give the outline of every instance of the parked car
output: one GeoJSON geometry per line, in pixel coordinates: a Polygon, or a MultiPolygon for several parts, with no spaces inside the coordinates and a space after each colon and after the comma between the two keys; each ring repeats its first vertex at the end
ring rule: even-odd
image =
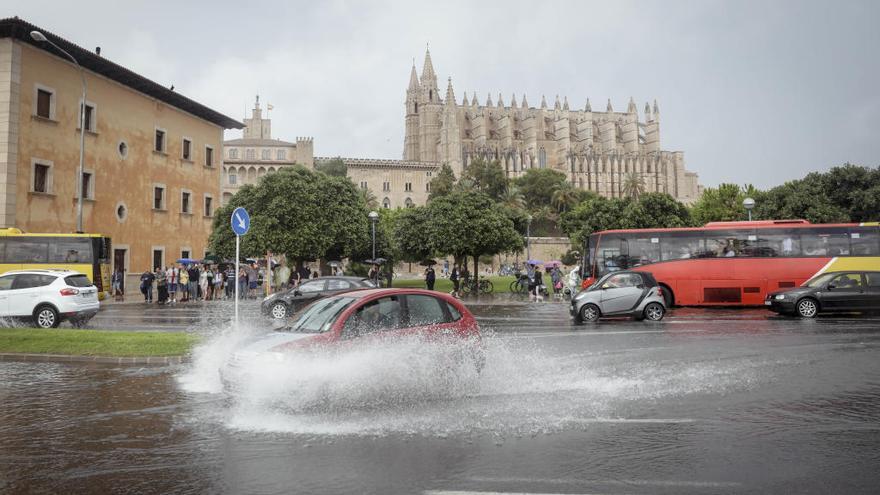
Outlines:
{"type": "Polygon", "coordinates": [[[265,298],[261,305],[261,313],[276,319],[283,319],[292,315],[308,304],[318,299],[331,295],[355,289],[368,288],[375,288],[374,282],[365,277],[329,276],[308,280],[297,287],[284,291],[280,291],[265,298]]]}
{"type": "Polygon", "coordinates": [[[766,308],[781,314],[795,315],[807,318],[812,318],[823,312],[857,312],[880,311],[880,271],[837,271],[824,273],[813,278],[798,287],[771,292],[766,297],[765,302],[766,308]]]}
{"type": "Polygon", "coordinates": [[[600,317],[630,316],[638,320],[646,319],[659,322],[665,315],[666,307],[662,289],[650,273],[641,271],[615,271],[604,276],[584,291],[578,293],[571,301],[570,312],[577,322],[596,322],[600,317]]]}
{"type": "Polygon", "coordinates": [[[372,289],[352,291],[320,299],[307,307],[289,327],[271,332],[246,345],[234,354],[220,371],[226,392],[234,392],[241,377],[246,376],[250,364],[283,359],[285,354],[300,349],[324,346],[349,345],[378,338],[391,338],[420,337],[441,342],[459,343],[466,354],[461,357],[471,359],[478,372],[482,370],[485,361],[479,326],[470,311],[458,300],[444,293],[417,289],[372,289]]]}
{"type": "Polygon", "coordinates": [[[98,290],[84,274],[69,270],[37,269],[10,271],[0,275],[0,316],[5,317],[28,319],[41,328],[56,328],[63,320],[69,320],[76,328],[85,325],[99,310],[98,290]]]}

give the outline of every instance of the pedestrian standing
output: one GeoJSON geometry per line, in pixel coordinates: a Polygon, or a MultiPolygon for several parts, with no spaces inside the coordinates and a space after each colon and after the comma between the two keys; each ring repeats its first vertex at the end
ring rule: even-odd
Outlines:
{"type": "Polygon", "coordinates": [[[166,270],[164,270],[160,267],[156,267],[155,277],[157,289],[157,304],[163,305],[167,302],[168,296],[168,292],[166,274],[166,270]]]}
{"type": "Polygon", "coordinates": [[[207,283],[206,300],[212,300],[214,297],[214,293],[213,289],[214,283],[214,273],[212,267],[207,265],[206,270],[206,281],[207,283]]]}
{"type": "Polygon", "coordinates": [[[375,287],[379,287],[378,274],[378,265],[373,264],[370,269],[368,273],[368,278],[377,286],[375,287]]]}
{"type": "Polygon", "coordinates": [[[239,285],[238,293],[240,298],[243,298],[247,296],[247,287],[248,281],[247,272],[245,267],[240,267],[238,275],[238,287],[239,285]]]}
{"type": "Polygon", "coordinates": [[[183,265],[179,270],[179,286],[178,291],[181,297],[180,302],[187,302],[189,299],[189,274],[187,269],[183,265]]]}
{"type": "Polygon", "coordinates": [[[454,264],[450,273],[449,278],[453,285],[453,289],[451,293],[452,296],[457,298],[461,296],[459,296],[459,274],[458,265],[454,264]]]}
{"type": "Polygon", "coordinates": [[[426,285],[428,290],[433,291],[436,277],[435,272],[433,266],[429,265],[426,270],[425,277],[426,285]]]}
{"type": "Polygon", "coordinates": [[[200,297],[203,301],[207,300],[208,296],[208,273],[206,267],[201,267],[198,280],[199,281],[200,297]]]}
{"type": "Polygon", "coordinates": [[[155,278],[154,274],[150,270],[146,270],[140,277],[141,285],[141,291],[144,296],[144,301],[147,303],[152,303],[153,299],[153,283],[155,278]]]}
{"type": "Polygon", "coordinates": [[[123,282],[124,276],[123,272],[122,267],[117,267],[112,276],[111,281],[111,285],[114,296],[114,300],[118,302],[124,301],[124,291],[123,282]]]}
{"type": "Polygon", "coordinates": [[[224,277],[222,271],[218,268],[214,274],[214,286],[213,295],[215,300],[218,300],[222,298],[222,290],[224,277]]]}
{"type": "Polygon", "coordinates": [[[387,269],[386,274],[387,288],[391,288],[392,287],[393,277],[393,267],[389,265],[387,269]]]}
{"type": "Polygon", "coordinates": [[[196,264],[193,264],[188,267],[187,271],[188,275],[188,299],[191,301],[196,301],[198,298],[198,287],[199,273],[198,268],[196,264]]]}
{"type": "Polygon", "coordinates": [[[225,276],[226,298],[229,299],[233,298],[235,290],[235,284],[237,283],[237,279],[235,271],[233,265],[228,265],[225,272],[225,276]]]}
{"type": "Polygon", "coordinates": [[[554,295],[560,294],[562,289],[562,280],[563,276],[561,271],[558,266],[554,266],[551,271],[550,275],[553,288],[554,295]]]}
{"type": "Polygon", "coordinates": [[[258,273],[256,263],[248,266],[246,271],[247,281],[247,297],[250,298],[255,297],[255,295],[258,283],[258,273]]]}
{"type": "Polygon", "coordinates": [[[179,274],[176,269],[172,264],[166,271],[166,279],[169,295],[169,303],[176,303],[177,281],[177,277],[179,274]]]}

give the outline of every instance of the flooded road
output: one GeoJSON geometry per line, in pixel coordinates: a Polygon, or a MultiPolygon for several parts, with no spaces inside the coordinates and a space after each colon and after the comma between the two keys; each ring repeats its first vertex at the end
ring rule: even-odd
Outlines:
{"type": "MultiPolygon", "coordinates": [[[[175,325],[207,336],[191,363],[172,368],[141,368],[41,363],[0,363],[0,492],[241,493],[445,493],[466,492],[609,493],[875,493],[880,480],[880,320],[873,318],[823,318],[813,321],[771,319],[761,310],[677,310],[659,325],[621,320],[590,326],[571,326],[564,304],[504,304],[472,304],[487,336],[487,364],[481,376],[438,377],[430,351],[403,343],[359,349],[326,359],[295,363],[283,373],[266,374],[266,382],[288,381],[298,393],[295,406],[286,408],[230,399],[220,392],[218,366],[236,346],[237,338],[191,309],[166,311],[156,325],[175,325]]],[[[117,317],[138,312],[119,305],[117,317]]]]}

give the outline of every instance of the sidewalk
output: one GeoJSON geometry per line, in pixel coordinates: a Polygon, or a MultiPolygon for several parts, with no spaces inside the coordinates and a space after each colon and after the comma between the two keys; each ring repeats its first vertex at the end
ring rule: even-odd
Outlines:
{"type": "Polygon", "coordinates": [[[0,353],[0,361],[39,362],[84,363],[107,364],[137,366],[162,366],[177,365],[188,361],[188,356],[150,356],[128,357],[93,356],[49,354],[15,353],[0,353]]]}

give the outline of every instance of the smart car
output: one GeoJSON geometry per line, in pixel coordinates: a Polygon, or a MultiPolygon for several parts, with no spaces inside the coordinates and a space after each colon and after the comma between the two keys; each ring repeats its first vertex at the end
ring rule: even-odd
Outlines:
{"type": "Polygon", "coordinates": [[[666,308],[662,289],[650,273],[642,271],[616,271],[606,275],[585,290],[577,294],[571,301],[570,312],[576,322],[596,322],[600,317],[629,316],[639,320],[661,321],[665,314],[666,308]]]}
{"type": "Polygon", "coordinates": [[[772,292],[766,296],[765,304],[768,309],[781,314],[794,315],[806,318],[813,318],[823,312],[859,312],[880,311],[880,271],[837,271],[824,273],[814,277],[798,287],[772,292]]]}
{"type": "Polygon", "coordinates": [[[247,371],[248,363],[277,359],[295,350],[325,346],[354,345],[361,341],[415,337],[441,342],[463,344],[478,372],[483,368],[484,357],[479,326],[470,311],[458,300],[444,293],[417,289],[368,289],[347,292],[323,298],[306,307],[289,327],[264,335],[235,352],[220,373],[227,391],[234,390],[240,376],[247,371]]]}
{"type": "Polygon", "coordinates": [[[85,275],[75,271],[52,269],[10,271],[0,275],[0,317],[31,320],[39,328],[55,328],[64,320],[68,320],[76,327],[84,326],[99,310],[98,290],[85,275]]]}
{"type": "Polygon", "coordinates": [[[308,280],[295,288],[278,292],[265,298],[261,304],[261,313],[270,316],[275,319],[283,319],[292,315],[310,303],[326,296],[361,288],[372,288],[376,286],[368,278],[358,277],[331,276],[308,280]]]}

